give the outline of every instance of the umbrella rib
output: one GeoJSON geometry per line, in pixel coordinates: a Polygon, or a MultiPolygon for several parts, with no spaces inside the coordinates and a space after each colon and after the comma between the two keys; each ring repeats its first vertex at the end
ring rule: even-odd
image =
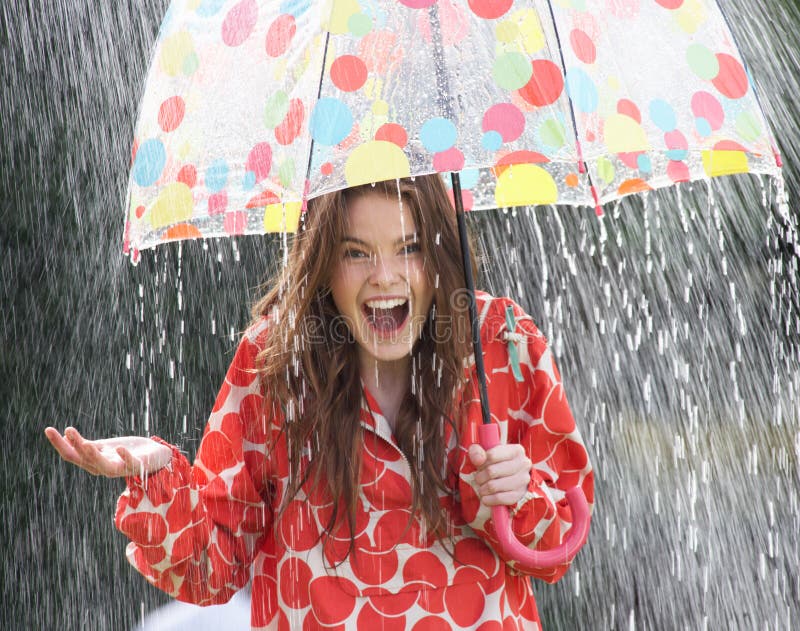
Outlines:
{"type": "MultiPolygon", "coordinates": [[[[310,140],[310,144],[308,154],[308,158],[305,181],[303,185],[302,202],[302,210],[304,213],[307,209],[307,205],[310,182],[311,169],[313,157],[314,143],[313,135],[310,140]]],[[[319,102],[321,96],[322,86],[324,78],[327,59],[327,55],[330,37],[330,31],[326,31],[325,43],[323,51],[321,69],[316,102],[319,102]]]]}
{"type": "Polygon", "coordinates": [[[574,105],[566,83],[566,79],[567,71],[561,42],[559,32],[551,0],[547,0],[548,7],[555,37],[565,84],[565,89],[568,100],[571,120],[575,138],[576,148],[578,155],[578,166],[579,172],[585,174],[589,183],[590,189],[595,202],[595,209],[598,216],[602,215],[602,210],[597,189],[594,183],[583,155],[583,151],[578,131],[574,105]]]}

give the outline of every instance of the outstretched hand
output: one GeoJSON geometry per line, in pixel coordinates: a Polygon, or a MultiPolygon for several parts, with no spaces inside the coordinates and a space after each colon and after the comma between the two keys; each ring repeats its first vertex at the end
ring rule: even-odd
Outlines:
{"type": "Polygon", "coordinates": [[[504,505],[511,506],[515,505],[526,493],[530,482],[531,461],[527,456],[522,446],[518,444],[501,444],[486,450],[480,444],[474,444],[469,447],[468,455],[470,460],[477,470],[474,478],[481,501],[488,506],[504,505]]]}
{"type": "Polygon", "coordinates": [[[94,475],[109,477],[120,477],[153,473],[170,462],[172,455],[170,448],[146,437],[132,436],[95,440],[87,440],[81,436],[77,430],[71,427],[66,428],[63,436],[54,427],[46,427],[45,434],[62,459],[75,465],[94,475]]]}

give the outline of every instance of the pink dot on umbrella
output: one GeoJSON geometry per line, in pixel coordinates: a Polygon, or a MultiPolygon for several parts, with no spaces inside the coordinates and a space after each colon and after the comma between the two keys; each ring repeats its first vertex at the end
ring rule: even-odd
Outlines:
{"type": "Polygon", "coordinates": [[[625,115],[633,119],[638,123],[641,124],[641,115],[640,111],[635,103],[628,99],[620,99],[617,104],[617,112],[620,114],[625,115]]]}
{"type": "Polygon", "coordinates": [[[749,85],[748,79],[743,66],[737,59],[727,54],[719,53],[715,55],[719,65],[719,71],[716,77],[711,81],[717,90],[725,96],[732,99],[737,99],[742,97],[747,93],[749,85]]]}
{"type": "Polygon", "coordinates": [[[254,146],[250,152],[246,161],[246,170],[252,171],[255,175],[257,182],[263,180],[269,173],[271,168],[272,152],[270,145],[265,141],[254,146]]]}
{"type": "Polygon", "coordinates": [[[292,99],[289,105],[289,109],[283,121],[274,131],[275,138],[280,145],[290,145],[297,137],[300,133],[304,119],[304,107],[301,99],[292,99]]]}
{"type": "Polygon", "coordinates": [[[344,55],[337,58],[331,66],[330,73],[331,79],[335,86],[343,91],[348,92],[356,91],[363,86],[366,81],[368,72],[366,65],[362,59],[354,55],[344,55]]]}
{"type": "Polygon", "coordinates": [[[181,182],[185,184],[190,188],[194,187],[197,179],[197,173],[196,168],[192,165],[184,165],[179,171],[177,175],[177,181],[181,182]]]}
{"type": "Polygon", "coordinates": [[[135,210],[135,215],[137,219],[141,219],[145,212],[145,206],[143,205],[139,205],[135,210]]]}
{"type": "Polygon", "coordinates": [[[408,139],[407,133],[403,126],[393,123],[386,123],[378,129],[375,135],[375,140],[379,140],[391,142],[401,148],[406,146],[408,139]]]}
{"type": "Polygon", "coordinates": [[[212,216],[222,214],[227,209],[227,195],[225,191],[220,191],[222,192],[215,193],[209,196],[208,201],[208,214],[212,216]]]}
{"type": "Polygon", "coordinates": [[[683,4],[684,0],[656,0],[656,3],[665,8],[670,10],[674,10],[680,8],[683,4]]]}
{"type": "Polygon", "coordinates": [[[284,54],[288,48],[296,31],[296,25],[294,16],[290,14],[284,14],[278,16],[269,27],[266,38],[266,51],[269,56],[274,57],[278,57],[284,54]]]}
{"type": "Polygon", "coordinates": [[[465,162],[464,154],[458,149],[453,147],[444,151],[434,154],[433,161],[433,166],[436,172],[460,171],[463,167],[465,162]]]}
{"type": "Polygon", "coordinates": [[[185,105],[184,101],[181,97],[176,95],[169,98],[163,101],[159,109],[158,118],[159,125],[164,132],[170,132],[176,129],[182,121],[185,111],[185,105]]]}
{"type": "Polygon", "coordinates": [[[400,3],[410,8],[414,9],[418,9],[427,8],[435,4],[436,0],[399,0],[400,3]]]}
{"type": "Polygon", "coordinates": [[[492,106],[485,112],[482,122],[482,129],[484,132],[491,131],[496,131],[501,135],[503,142],[510,142],[515,140],[520,137],[524,130],[525,124],[525,118],[521,111],[514,105],[510,103],[499,103],[492,106]]]}
{"type": "Polygon", "coordinates": [[[513,4],[513,0],[469,0],[469,5],[474,14],[485,19],[495,19],[500,17],[506,13],[513,4]]]}
{"type": "Polygon", "coordinates": [[[750,151],[738,142],[731,140],[723,140],[718,142],[714,145],[713,149],[719,151],[737,151],[747,153],[750,151]]]}
{"type": "Polygon", "coordinates": [[[561,68],[549,60],[539,59],[532,62],[533,70],[532,76],[526,85],[519,89],[519,93],[525,100],[534,105],[540,107],[551,104],[556,101],[563,91],[564,83],[561,68]]]}
{"type": "Polygon", "coordinates": [[[320,170],[321,173],[326,176],[331,175],[333,171],[333,164],[330,162],[326,162],[321,165],[320,170]]]}
{"type": "Polygon", "coordinates": [[[595,62],[596,58],[596,48],[594,43],[587,33],[579,29],[573,29],[570,34],[570,42],[574,52],[578,59],[584,63],[591,64],[595,62]]]}
{"type": "Polygon", "coordinates": [[[251,34],[255,25],[258,14],[258,7],[255,0],[242,0],[231,8],[224,20],[221,29],[223,42],[228,46],[233,47],[241,45],[251,34]]]}
{"type": "MultiPolygon", "coordinates": [[[[462,189],[462,199],[463,207],[465,211],[471,211],[474,205],[474,196],[471,190],[462,189]]],[[[451,203],[455,206],[454,199],[454,194],[452,188],[448,188],[447,194],[450,199],[451,203]]]]}
{"type": "Polygon", "coordinates": [[[245,232],[247,225],[247,213],[243,211],[226,212],[223,221],[225,232],[231,236],[243,234],[245,232]]]}
{"type": "Polygon", "coordinates": [[[684,162],[671,160],[667,166],[667,174],[672,182],[676,182],[689,181],[690,175],[688,167],[684,162]]]}
{"type": "Polygon", "coordinates": [[[692,96],[691,103],[691,108],[695,117],[706,119],[714,131],[720,129],[724,121],[724,110],[718,99],[713,95],[708,92],[703,91],[699,91],[692,96]]]}

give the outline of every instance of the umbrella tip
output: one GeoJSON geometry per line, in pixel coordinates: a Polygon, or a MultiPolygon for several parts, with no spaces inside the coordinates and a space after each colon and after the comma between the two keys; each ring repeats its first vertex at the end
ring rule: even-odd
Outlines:
{"type": "Polygon", "coordinates": [[[602,218],[604,216],[604,212],[602,206],[598,204],[595,207],[595,211],[596,215],[598,218],[602,218]]]}
{"type": "Polygon", "coordinates": [[[781,155],[778,150],[775,148],[773,149],[774,153],[775,161],[778,168],[782,168],[783,167],[783,163],[781,155]]]}

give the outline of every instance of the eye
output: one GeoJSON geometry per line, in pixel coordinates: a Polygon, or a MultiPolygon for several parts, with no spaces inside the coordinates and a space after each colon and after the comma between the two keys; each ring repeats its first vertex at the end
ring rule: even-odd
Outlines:
{"type": "Polygon", "coordinates": [[[421,252],[421,246],[419,242],[415,242],[404,245],[401,252],[405,255],[409,255],[414,254],[421,252]]]}
{"type": "Polygon", "coordinates": [[[369,255],[364,251],[353,248],[346,248],[343,253],[343,258],[348,259],[353,259],[353,260],[369,258],[369,255]]]}

